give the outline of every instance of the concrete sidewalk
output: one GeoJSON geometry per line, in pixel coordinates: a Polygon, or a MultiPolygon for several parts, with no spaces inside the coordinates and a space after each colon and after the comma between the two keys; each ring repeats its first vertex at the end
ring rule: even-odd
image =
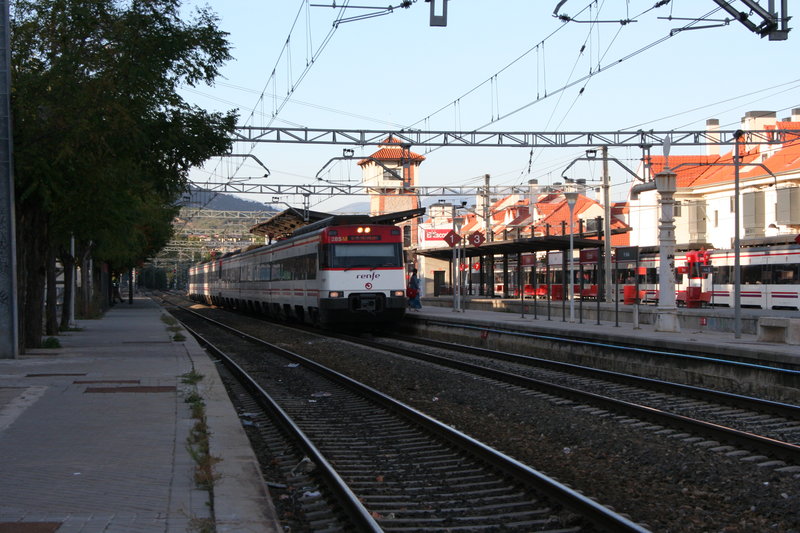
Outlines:
{"type": "Polygon", "coordinates": [[[101,319],[79,321],[79,330],[58,337],[63,348],[37,351],[14,360],[0,361],[0,532],[99,532],[176,532],[199,531],[215,517],[217,531],[281,532],[254,454],[212,362],[192,337],[184,332],[185,340],[177,343],[161,317],[167,314],[151,299],[135,298],[132,304],[118,304],[101,319]],[[205,403],[210,435],[211,455],[223,459],[214,468],[219,477],[214,486],[213,513],[208,491],[196,488],[194,480],[195,462],[187,448],[187,437],[195,422],[184,397],[194,389],[180,378],[193,370],[205,377],[196,386],[205,403]]]}

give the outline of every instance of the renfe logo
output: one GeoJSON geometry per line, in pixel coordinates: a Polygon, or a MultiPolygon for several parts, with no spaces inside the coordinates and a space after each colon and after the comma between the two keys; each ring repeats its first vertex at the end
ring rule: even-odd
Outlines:
{"type": "Polygon", "coordinates": [[[365,274],[360,274],[356,275],[356,279],[365,279],[374,280],[380,277],[381,276],[380,274],[376,272],[371,272],[373,273],[365,274]]]}

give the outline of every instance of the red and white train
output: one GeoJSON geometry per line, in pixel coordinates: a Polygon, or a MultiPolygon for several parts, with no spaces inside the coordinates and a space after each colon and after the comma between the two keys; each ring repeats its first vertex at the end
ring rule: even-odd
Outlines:
{"type": "MultiPolygon", "coordinates": [[[[765,244],[740,248],[740,305],[747,308],[800,310],[800,244],[765,244]]],[[[735,255],[733,250],[712,249],[708,250],[678,251],[675,255],[675,287],[677,304],[691,307],[712,306],[734,307],[734,271],[735,255]]],[[[638,254],[638,261],[612,262],[612,276],[619,294],[620,301],[632,302],[657,303],[659,294],[659,257],[657,251],[643,250],[638,254]]],[[[562,252],[550,253],[549,268],[545,268],[548,259],[541,257],[537,261],[535,281],[530,267],[525,269],[524,296],[561,300],[566,294],[562,252]]],[[[581,260],[576,253],[575,274],[575,294],[580,297],[595,299],[598,293],[598,278],[602,277],[597,265],[597,254],[586,254],[593,258],[581,260]]],[[[503,272],[498,270],[495,274],[495,295],[503,294],[503,272]]],[[[508,277],[510,285],[509,294],[515,297],[519,295],[514,274],[508,277]]],[[[534,261],[523,256],[523,267],[533,265],[534,261]]],[[[512,259],[507,270],[513,273],[517,267],[512,259]]],[[[477,275],[472,273],[472,281],[477,284],[477,275]]]]}
{"type": "Polygon", "coordinates": [[[294,232],[290,238],[250,250],[233,252],[192,267],[189,272],[189,296],[196,301],[270,315],[277,318],[298,320],[318,325],[389,322],[402,318],[406,309],[403,239],[401,228],[390,225],[366,224],[331,225],[336,221],[326,220],[302,228],[294,232]]]}
{"type": "MultiPolygon", "coordinates": [[[[766,309],[789,309],[800,310],[800,245],[773,245],[769,246],[746,247],[740,248],[740,302],[742,307],[766,309]]],[[[675,257],[676,275],[676,296],[679,304],[734,307],[734,274],[735,254],[733,250],[712,250],[680,252],[675,257]]],[[[658,254],[641,254],[639,261],[638,279],[641,299],[645,301],[656,301],[658,297],[658,254]]]]}

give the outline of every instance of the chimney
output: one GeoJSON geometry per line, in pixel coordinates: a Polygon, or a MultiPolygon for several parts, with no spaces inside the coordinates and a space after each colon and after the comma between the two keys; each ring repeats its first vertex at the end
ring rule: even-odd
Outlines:
{"type": "MultiPolygon", "coordinates": [[[[706,122],[706,130],[709,138],[712,142],[719,143],[720,139],[719,130],[719,119],[708,119],[706,122]]],[[[719,144],[708,144],[706,147],[706,156],[718,156],[720,153],[720,148],[719,144]]]]}
{"type": "Polygon", "coordinates": [[[791,121],[794,122],[800,122],[800,108],[793,108],[791,112],[791,121]]]}
{"type": "MultiPolygon", "coordinates": [[[[763,130],[767,129],[767,126],[776,127],[776,113],[773,111],[750,111],[745,114],[741,121],[741,129],[746,131],[759,130],[763,130]]],[[[760,146],[757,144],[745,145],[745,150],[749,151],[760,146]]],[[[748,139],[746,135],[744,139],[748,139]]]]}
{"type": "Polygon", "coordinates": [[[536,216],[538,211],[536,207],[536,203],[539,197],[540,189],[538,183],[538,179],[531,179],[528,181],[529,189],[529,212],[533,220],[536,216]]]}

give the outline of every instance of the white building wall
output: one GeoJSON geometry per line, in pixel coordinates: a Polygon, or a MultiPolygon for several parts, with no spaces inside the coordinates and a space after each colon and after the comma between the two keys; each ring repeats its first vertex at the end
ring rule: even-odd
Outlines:
{"type": "Polygon", "coordinates": [[[658,201],[659,197],[656,191],[644,191],[638,197],[638,199],[630,201],[629,218],[629,223],[631,227],[630,242],[630,246],[653,246],[658,244],[658,201]]]}

